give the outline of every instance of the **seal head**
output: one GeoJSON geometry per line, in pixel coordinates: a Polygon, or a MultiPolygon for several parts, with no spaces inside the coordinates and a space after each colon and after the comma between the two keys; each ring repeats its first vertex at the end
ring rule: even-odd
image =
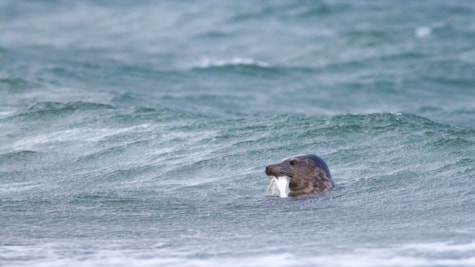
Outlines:
{"type": "Polygon", "coordinates": [[[270,188],[272,186],[274,192],[280,192],[280,197],[293,196],[299,196],[307,194],[318,193],[327,191],[335,187],[328,167],[324,160],[317,156],[312,154],[293,157],[286,159],[281,162],[267,166],[265,172],[271,180],[270,188]]]}

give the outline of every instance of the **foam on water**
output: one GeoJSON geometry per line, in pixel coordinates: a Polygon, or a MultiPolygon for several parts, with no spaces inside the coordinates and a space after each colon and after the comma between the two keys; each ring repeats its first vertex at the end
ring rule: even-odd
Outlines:
{"type": "Polygon", "coordinates": [[[254,60],[256,59],[241,57],[233,57],[229,59],[215,59],[207,57],[202,57],[198,65],[199,68],[210,68],[214,67],[235,66],[246,66],[269,67],[270,65],[271,64],[265,62],[254,60]]]}
{"type": "Polygon", "coordinates": [[[432,34],[432,28],[428,26],[422,26],[415,29],[415,35],[419,38],[425,38],[432,34]]]}
{"type": "Polygon", "coordinates": [[[333,266],[337,267],[356,266],[376,266],[385,267],[408,266],[473,266],[475,262],[475,243],[457,244],[435,243],[416,243],[398,247],[384,248],[360,248],[350,252],[338,252],[325,255],[301,255],[289,251],[271,254],[259,254],[252,256],[217,256],[193,257],[155,256],[164,254],[164,251],[151,249],[144,252],[115,249],[95,251],[86,255],[78,255],[66,259],[60,255],[56,248],[49,246],[40,247],[22,246],[9,246],[1,249],[3,257],[14,264],[8,266],[31,266],[36,267],[51,266],[55,267],[70,266],[130,266],[134,267],[161,266],[183,266],[187,267],[208,266],[280,266],[284,267],[311,266],[333,266]],[[426,258],[427,253],[438,255],[430,260],[426,258]],[[30,255],[42,255],[38,260],[30,255]],[[472,256],[457,256],[461,253],[472,256]]]}
{"type": "Polygon", "coordinates": [[[46,133],[41,135],[25,138],[15,142],[16,143],[9,145],[16,150],[34,150],[38,147],[43,146],[48,146],[48,144],[59,142],[75,142],[73,141],[89,142],[93,143],[119,135],[127,133],[140,131],[149,130],[150,124],[143,124],[130,127],[116,129],[110,128],[98,128],[86,129],[82,128],[70,129],[50,133],[46,133]]]}

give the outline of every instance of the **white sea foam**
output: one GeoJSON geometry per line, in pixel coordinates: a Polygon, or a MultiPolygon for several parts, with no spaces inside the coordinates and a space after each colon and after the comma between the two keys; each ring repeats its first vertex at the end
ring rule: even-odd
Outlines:
{"type": "Polygon", "coordinates": [[[6,117],[10,116],[16,112],[13,110],[8,110],[6,111],[0,111],[0,118],[6,117]]]}
{"type": "Polygon", "coordinates": [[[0,193],[2,194],[23,192],[26,191],[31,190],[40,186],[41,185],[36,184],[32,182],[15,182],[17,183],[12,183],[0,184],[0,193]]]}
{"type": "Polygon", "coordinates": [[[202,68],[218,67],[229,66],[249,66],[268,67],[271,65],[270,64],[250,58],[235,57],[228,59],[215,59],[207,57],[202,57],[199,62],[197,67],[202,68]]]}
{"type": "Polygon", "coordinates": [[[49,246],[40,247],[26,246],[12,246],[0,247],[0,252],[3,256],[3,260],[10,266],[57,267],[66,266],[70,267],[83,266],[124,266],[131,267],[138,266],[142,267],[155,266],[181,266],[185,267],[216,266],[277,266],[339,266],[344,267],[348,266],[355,267],[361,266],[370,267],[374,266],[383,267],[410,266],[475,266],[475,243],[457,244],[436,243],[407,244],[399,247],[357,249],[350,252],[311,256],[306,256],[288,252],[277,253],[268,253],[249,256],[224,257],[220,256],[213,257],[173,256],[173,252],[167,250],[168,257],[160,248],[156,251],[141,252],[134,250],[104,250],[77,256],[65,257],[63,253],[56,248],[49,246]],[[464,253],[464,257],[452,256],[443,256],[454,252],[464,253]],[[427,251],[437,255],[432,257],[427,255],[427,251]]]}
{"type": "Polygon", "coordinates": [[[415,29],[415,33],[416,37],[420,38],[424,38],[430,36],[432,32],[432,28],[428,26],[422,26],[415,29]]]}
{"type": "Polygon", "coordinates": [[[96,129],[90,128],[77,128],[42,134],[30,137],[26,137],[15,142],[10,146],[16,150],[34,150],[40,146],[47,146],[50,144],[61,142],[70,142],[74,141],[87,142],[96,142],[104,139],[113,136],[135,131],[142,131],[145,129],[150,128],[151,124],[146,123],[130,127],[113,129],[114,128],[100,128],[96,129]]]}

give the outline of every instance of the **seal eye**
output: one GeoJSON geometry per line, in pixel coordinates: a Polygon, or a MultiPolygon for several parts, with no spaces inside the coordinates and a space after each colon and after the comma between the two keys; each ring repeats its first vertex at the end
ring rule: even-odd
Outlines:
{"type": "Polygon", "coordinates": [[[297,164],[297,161],[296,160],[292,160],[288,163],[293,166],[297,164]]]}

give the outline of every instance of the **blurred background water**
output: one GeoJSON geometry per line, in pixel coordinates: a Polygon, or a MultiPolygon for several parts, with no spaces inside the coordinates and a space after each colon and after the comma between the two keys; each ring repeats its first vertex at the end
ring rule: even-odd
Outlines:
{"type": "Polygon", "coordinates": [[[357,1],[339,0],[317,1],[132,1],[0,0],[0,265],[15,266],[475,266],[475,1],[357,1]],[[265,195],[268,182],[263,167],[291,155],[316,153],[326,159],[338,188],[328,196],[296,199],[280,199],[265,195]]]}

